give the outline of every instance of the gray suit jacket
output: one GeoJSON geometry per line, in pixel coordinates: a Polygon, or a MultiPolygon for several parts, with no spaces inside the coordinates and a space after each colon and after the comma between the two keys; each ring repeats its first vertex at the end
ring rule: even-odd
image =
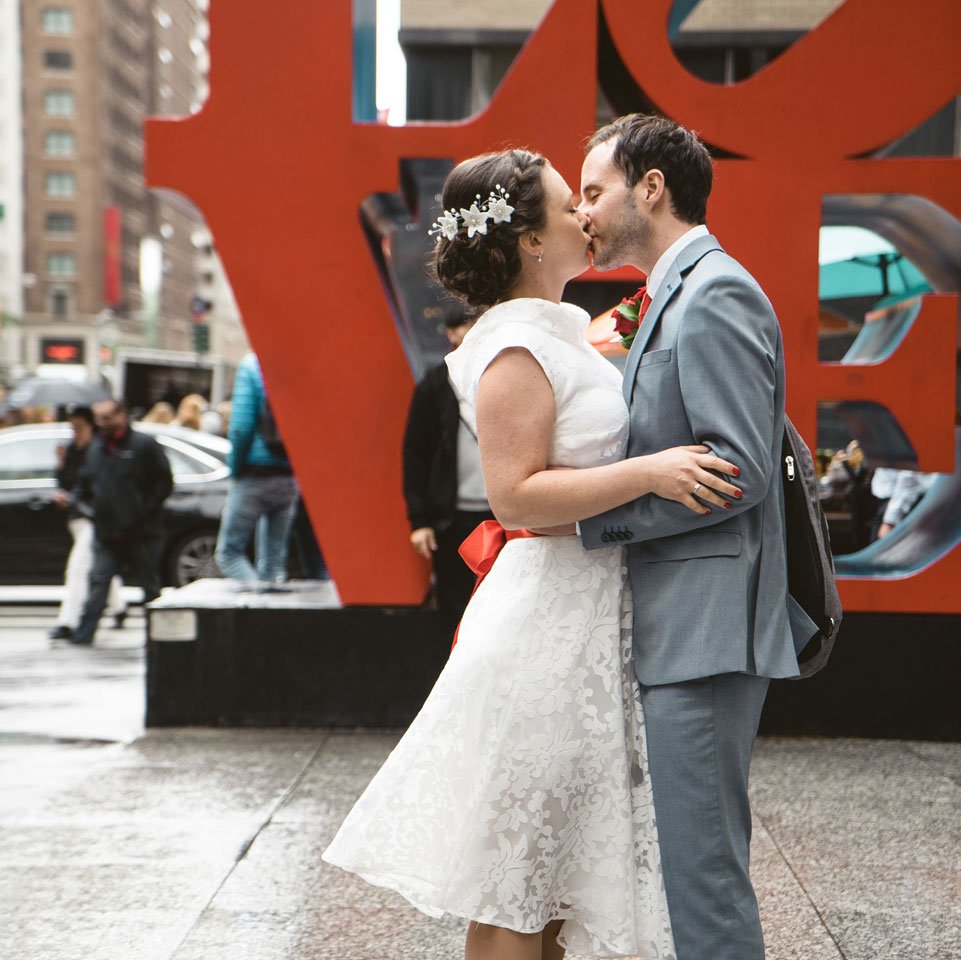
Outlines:
{"type": "Polygon", "coordinates": [[[624,381],[625,398],[630,406],[629,456],[645,455],[678,445],[706,444],[718,455],[740,466],[743,499],[703,517],[675,502],[649,495],[580,523],[582,541],[588,549],[624,542],[633,594],[634,659],[637,677],[648,686],[735,672],[768,677],[796,676],[799,670],[789,620],[782,490],[779,465],[784,423],[785,379],[781,334],[773,308],[756,281],[709,236],[696,240],[683,249],[655,295],[628,356],[624,381]]]}

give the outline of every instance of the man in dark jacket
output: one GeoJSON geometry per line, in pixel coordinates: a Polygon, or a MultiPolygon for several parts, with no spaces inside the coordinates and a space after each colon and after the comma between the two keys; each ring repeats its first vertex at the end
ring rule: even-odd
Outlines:
{"type": "MultiPolygon", "coordinates": [[[[94,556],[94,534],[91,505],[74,500],[70,493],[77,485],[89,450],[96,436],[95,420],[91,406],[77,405],[70,410],[68,418],[74,433],[73,441],[67,446],[57,448],[58,466],[56,477],[58,489],[51,498],[51,502],[58,508],[68,511],[67,523],[73,542],[65,572],[64,593],[56,625],[49,635],[52,640],[69,640],[79,623],[88,593],[89,576],[94,556]]],[[[111,578],[106,609],[113,614],[115,626],[121,627],[126,617],[126,608],[122,595],[120,577],[111,578]]]]}
{"type": "Polygon", "coordinates": [[[153,437],[131,430],[126,409],[122,401],[108,400],[94,405],[94,414],[100,434],[92,443],[78,481],[72,493],[75,502],[91,504],[95,535],[93,567],[90,574],[88,595],[80,622],[70,642],[79,645],[90,645],[105,607],[110,581],[115,574],[122,573],[126,581],[138,583],[143,587],[145,604],[160,595],[159,555],[162,505],[174,487],[170,465],[161,447],[153,437]]]}
{"type": "MultiPolygon", "coordinates": [[[[476,437],[460,415],[458,401],[450,384],[445,362],[429,370],[417,386],[411,403],[403,446],[403,483],[408,515],[412,530],[410,541],[416,552],[427,559],[433,559],[438,607],[454,624],[459,620],[474,587],[475,577],[458,554],[458,546],[482,520],[493,519],[486,497],[476,437]]],[[[445,331],[453,350],[458,347],[473,323],[457,314],[445,320],[445,331]]]]}

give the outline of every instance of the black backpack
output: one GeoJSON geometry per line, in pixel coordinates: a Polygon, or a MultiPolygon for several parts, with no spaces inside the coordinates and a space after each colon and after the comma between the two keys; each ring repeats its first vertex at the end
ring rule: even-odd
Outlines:
{"type": "Polygon", "coordinates": [[[283,440],[269,402],[265,395],[258,420],[257,429],[270,453],[276,457],[288,460],[283,440]]]}
{"type": "MultiPolygon", "coordinates": [[[[791,598],[817,626],[818,632],[798,651],[799,679],[810,676],[822,669],[830,655],[841,623],[842,609],[837,588],[828,527],[818,494],[818,480],[810,451],[791,421],[785,418],[781,465],[784,497],[788,574],[788,590],[791,598]]],[[[796,649],[805,640],[795,635],[796,649]]]]}

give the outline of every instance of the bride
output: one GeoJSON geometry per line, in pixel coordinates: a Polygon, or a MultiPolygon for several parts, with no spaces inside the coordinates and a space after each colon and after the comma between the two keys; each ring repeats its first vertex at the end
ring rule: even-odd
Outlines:
{"type": "MultiPolygon", "coordinates": [[[[575,535],[510,538],[464,613],[457,644],[423,708],[348,816],[323,859],[398,892],[427,914],[468,918],[466,960],[555,960],[569,954],[669,960],[675,956],[665,895],[647,765],[643,714],[631,660],[630,615],[621,544],[587,553],[575,535]]],[[[433,268],[448,292],[486,310],[447,363],[465,415],[476,429],[491,508],[505,529],[563,527],[649,493],[689,504],[693,483],[703,484],[704,500],[722,508],[736,488],[716,476],[736,469],[701,447],[681,447],[625,461],[628,422],[619,373],[586,342],[587,313],[560,300],[566,283],[590,266],[590,241],[568,184],[544,158],[520,149],[474,157],[458,165],[445,181],[433,268]]]]}

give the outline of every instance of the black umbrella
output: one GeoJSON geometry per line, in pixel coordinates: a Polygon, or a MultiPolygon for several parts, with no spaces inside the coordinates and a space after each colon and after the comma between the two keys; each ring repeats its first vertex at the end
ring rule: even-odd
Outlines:
{"type": "Polygon", "coordinates": [[[18,409],[26,407],[62,407],[74,404],[87,405],[110,398],[110,391],[102,384],[62,379],[35,377],[21,381],[9,392],[6,405],[11,409],[18,409]]]}

